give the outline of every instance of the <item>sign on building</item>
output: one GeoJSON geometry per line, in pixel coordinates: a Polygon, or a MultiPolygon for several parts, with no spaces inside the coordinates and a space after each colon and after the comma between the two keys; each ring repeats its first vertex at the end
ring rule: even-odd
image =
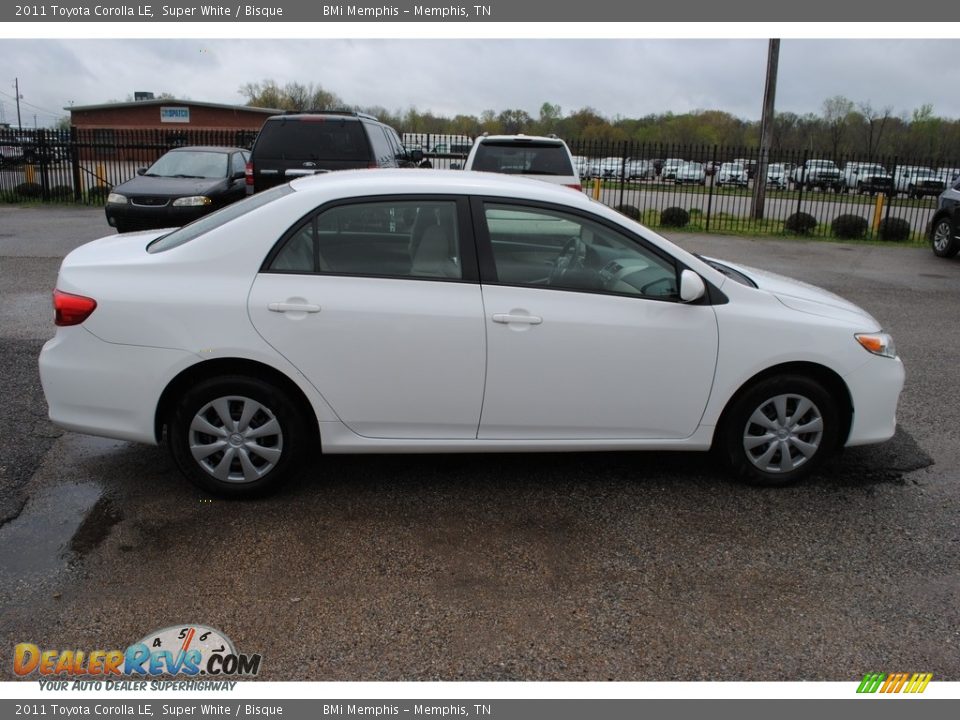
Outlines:
{"type": "Polygon", "coordinates": [[[190,123],[190,109],[187,107],[182,107],[162,106],[160,109],[160,121],[166,123],[190,123]]]}

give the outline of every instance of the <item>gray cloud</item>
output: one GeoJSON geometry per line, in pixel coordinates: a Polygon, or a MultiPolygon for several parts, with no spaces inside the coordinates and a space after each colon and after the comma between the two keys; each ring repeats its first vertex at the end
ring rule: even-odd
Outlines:
{"type": "MultiPolygon", "coordinates": [[[[752,120],[759,116],[766,54],[766,40],[477,40],[229,40],[1,40],[0,47],[6,71],[0,81],[0,102],[7,122],[15,121],[12,78],[20,78],[24,124],[30,126],[35,112],[40,125],[50,123],[69,102],[80,105],[122,100],[139,89],[210,102],[241,103],[240,85],[269,78],[280,82],[318,83],[353,104],[382,106],[392,110],[414,107],[444,115],[519,108],[536,115],[542,102],[558,103],[566,113],[588,106],[609,117],[637,117],[654,113],[718,109],[752,120]]],[[[960,118],[960,96],[955,92],[949,60],[958,56],[959,40],[783,40],[776,107],[781,111],[818,112],[826,98],[837,95],[904,113],[929,102],[940,116],[960,118]]]]}

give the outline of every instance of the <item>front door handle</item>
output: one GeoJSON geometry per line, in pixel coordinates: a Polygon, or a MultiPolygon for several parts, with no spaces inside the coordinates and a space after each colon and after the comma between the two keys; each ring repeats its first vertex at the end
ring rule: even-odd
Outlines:
{"type": "Polygon", "coordinates": [[[319,305],[304,303],[275,302],[268,305],[270,311],[282,313],[287,312],[317,313],[321,311],[321,307],[319,305]]]}
{"type": "Polygon", "coordinates": [[[540,325],[543,321],[542,317],[530,315],[523,315],[504,313],[500,313],[498,314],[493,314],[492,318],[494,322],[505,324],[514,323],[534,325],[540,325]]]}

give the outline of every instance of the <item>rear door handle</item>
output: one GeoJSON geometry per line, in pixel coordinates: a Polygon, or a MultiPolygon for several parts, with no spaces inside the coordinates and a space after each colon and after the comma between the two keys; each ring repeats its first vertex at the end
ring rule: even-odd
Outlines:
{"type": "Polygon", "coordinates": [[[492,318],[494,322],[505,324],[514,323],[534,325],[538,325],[543,322],[542,317],[529,315],[505,314],[502,313],[498,314],[493,314],[492,318]]]}
{"type": "Polygon", "coordinates": [[[282,313],[287,312],[317,313],[321,311],[321,307],[319,305],[303,303],[275,302],[268,305],[270,311],[282,313]]]}

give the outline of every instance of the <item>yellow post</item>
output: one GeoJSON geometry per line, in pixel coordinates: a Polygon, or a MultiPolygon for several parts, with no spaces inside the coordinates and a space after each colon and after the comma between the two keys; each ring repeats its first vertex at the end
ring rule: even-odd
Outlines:
{"type": "Polygon", "coordinates": [[[32,165],[25,165],[25,183],[35,183],[35,167],[32,165]]]}
{"type": "Polygon", "coordinates": [[[874,235],[878,232],[886,195],[880,191],[877,195],[872,227],[874,235]]]}
{"type": "Polygon", "coordinates": [[[95,173],[99,186],[104,186],[107,184],[106,180],[106,176],[105,167],[102,163],[97,163],[95,173]]]}
{"type": "Polygon", "coordinates": [[[599,177],[594,179],[593,190],[593,198],[596,200],[600,200],[601,195],[602,181],[599,177]]]}

